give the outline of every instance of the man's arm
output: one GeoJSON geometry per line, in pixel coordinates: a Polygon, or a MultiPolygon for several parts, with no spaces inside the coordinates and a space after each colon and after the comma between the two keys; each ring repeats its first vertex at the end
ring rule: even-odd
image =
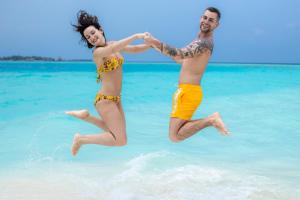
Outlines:
{"type": "Polygon", "coordinates": [[[212,53],[213,45],[211,41],[207,40],[196,40],[183,48],[175,48],[168,45],[169,44],[162,43],[162,53],[169,56],[174,57],[176,57],[182,59],[188,58],[192,58],[199,55],[203,54],[205,52],[210,51],[210,53],[212,53]]]}
{"type": "Polygon", "coordinates": [[[185,59],[181,59],[176,57],[172,57],[175,62],[179,64],[183,64],[183,60],[185,59]]]}
{"type": "Polygon", "coordinates": [[[146,36],[145,39],[146,43],[150,44],[151,45],[156,49],[165,55],[169,56],[173,58],[177,58],[183,59],[188,58],[192,58],[199,55],[203,54],[205,52],[210,51],[211,54],[213,49],[213,44],[211,40],[203,39],[205,40],[196,40],[190,43],[190,44],[183,48],[176,48],[172,47],[167,44],[161,42],[157,39],[151,36],[146,36]]]}

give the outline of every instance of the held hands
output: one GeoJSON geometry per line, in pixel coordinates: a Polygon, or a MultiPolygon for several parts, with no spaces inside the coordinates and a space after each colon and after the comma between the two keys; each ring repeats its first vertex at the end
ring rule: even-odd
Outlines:
{"type": "Polygon", "coordinates": [[[155,39],[149,32],[146,32],[145,35],[144,40],[145,44],[152,46],[154,45],[155,39]]]}
{"type": "Polygon", "coordinates": [[[144,42],[145,44],[154,48],[158,48],[159,49],[158,45],[159,46],[160,46],[160,42],[155,38],[148,32],[143,32],[145,33],[139,33],[135,34],[135,37],[138,39],[144,39],[144,42]]]}
{"type": "Polygon", "coordinates": [[[153,48],[154,48],[159,51],[162,52],[162,44],[158,39],[154,38],[151,34],[147,32],[145,37],[144,40],[145,44],[151,46],[153,48]]]}
{"type": "Polygon", "coordinates": [[[143,33],[139,33],[135,34],[135,37],[138,39],[144,39],[146,36],[147,32],[143,33]]]}
{"type": "Polygon", "coordinates": [[[143,33],[139,33],[135,34],[135,37],[138,39],[144,39],[145,41],[145,43],[151,43],[154,39],[154,38],[149,32],[145,32],[143,33]]]}

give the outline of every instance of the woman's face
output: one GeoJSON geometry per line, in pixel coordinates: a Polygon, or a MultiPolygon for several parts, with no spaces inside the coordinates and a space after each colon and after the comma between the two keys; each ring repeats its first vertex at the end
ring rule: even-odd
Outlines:
{"type": "Polygon", "coordinates": [[[86,28],[83,33],[84,35],[84,36],[89,43],[94,46],[104,46],[105,44],[105,39],[103,35],[103,31],[97,29],[93,26],[90,26],[86,28]]]}

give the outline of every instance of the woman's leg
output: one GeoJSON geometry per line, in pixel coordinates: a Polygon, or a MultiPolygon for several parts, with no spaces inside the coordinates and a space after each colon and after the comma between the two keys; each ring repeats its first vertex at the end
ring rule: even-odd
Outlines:
{"type": "Polygon", "coordinates": [[[117,104],[119,110],[121,114],[125,125],[125,130],[126,128],[126,124],[125,115],[121,101],[117,104]]]}
{"type": "Polygon", "coordinates": [[[90,115],[89,111],[84,109],[82,110],[66,111],[65,113],[69,115],[77,118],[90,123],[93,124],[102,129],[105,131],[109,131],[103,120],[100,119],[100,118],[90,115]]]}
{"type": "Polygon", "coordinates": [[[75,156],[81,146],[81,145],[88,144],[95,144],[109,146],[122,146],[126,145],[127,141],[125,126],[124,114],[119,110],[119,106],[114,102],[107,100],[101,100],[96,104],[96,109],[102,118],[107,127],[109,131],[107,131],[101,134],[89,135],[85,135],[75,134],[72,147],[72,154],[75,156]]]}

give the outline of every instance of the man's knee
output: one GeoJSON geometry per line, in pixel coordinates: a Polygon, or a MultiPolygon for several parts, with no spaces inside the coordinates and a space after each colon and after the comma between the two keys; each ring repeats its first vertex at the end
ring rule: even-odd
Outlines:
{"type": "Polygon", "coordinates": [[[171,118],[170,122],[169,131],[169,139],[173,142],[177,143],[183,140],[184,138],[180,137],[182,136],[178,134],[180,129],[185,123],[186,122],[180,119],[175,118],[171,118]]]}
{"type": "Polygon", "coordinates": [[[169,136],[169,138],[172,142],[177,143],[181,141],[182,141],[178,135],[177,133],[171,133],[170,131],[169,136]]]}

